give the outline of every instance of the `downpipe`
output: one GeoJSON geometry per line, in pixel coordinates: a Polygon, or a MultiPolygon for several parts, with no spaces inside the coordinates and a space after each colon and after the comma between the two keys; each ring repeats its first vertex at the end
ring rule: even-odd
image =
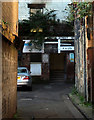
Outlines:
{"type": "Polygon", "coordinates": [[[86,33],[85,28],[85,16],[84,18],[84,86],[85,96],[85,100],[87,100],[87,96],[86,92],[87,94],[86,85],[87,87],[86,80],[86,40],[85,31],[86,33]]]}

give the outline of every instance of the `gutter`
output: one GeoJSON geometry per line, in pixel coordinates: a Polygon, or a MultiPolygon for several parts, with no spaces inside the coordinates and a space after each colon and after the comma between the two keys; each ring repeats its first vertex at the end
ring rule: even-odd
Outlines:
{"type": "Polygon", "coordinates": [[[93,118],[90,118],[80,107],[77,103],[73,101],[71,97],[68,95],[69,99],[72,103],[78,110],[84,117],[86,120],[93,120],[93,118]]]}

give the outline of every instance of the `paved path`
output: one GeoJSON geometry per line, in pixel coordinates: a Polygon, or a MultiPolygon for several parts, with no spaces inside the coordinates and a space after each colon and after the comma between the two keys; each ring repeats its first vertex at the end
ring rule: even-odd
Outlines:
{"type": "Polygon", "coordinates": [[[59,82],[53,82],[55,83],[44,84],[46,85],[41,84],[33,85],[33,91],[18,90],[18,116],[19,118],[23,118],[27,120],[31,119],[32,117],[37,118],[70,118],[74,119],[79,118],[84,118],[81,114],[74,106],[69,99],[67,95],[71,92],[71,89],[73,85],[69,83],[59,82]]]}

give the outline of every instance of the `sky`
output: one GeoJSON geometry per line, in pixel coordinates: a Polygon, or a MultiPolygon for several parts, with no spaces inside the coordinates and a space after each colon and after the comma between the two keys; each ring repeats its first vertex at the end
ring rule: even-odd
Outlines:
{"type": "Polygon", "coordinates": [[[23,0],[19,0],[19,20],[28,19],[29,15],[29,12],[28,3],[34,4],[35,3],[45,3],[46,4],[46,8],[50,10],[50,9],[54,9],[58,11],[56,11],[57,17],[57,19],[64,20],[67,15],[67,14],[63,12],[67,5],[67,4],[71,3],[71,0],[35,0],[37,1],[33,0],[24,0],[24,3],[23,0]]]}
{"type": "Polygon", "coordinates": [[[35,3],[44,2],[71,2],[71,0],[19,0],[19,2],[31,2],[35,3]]]}

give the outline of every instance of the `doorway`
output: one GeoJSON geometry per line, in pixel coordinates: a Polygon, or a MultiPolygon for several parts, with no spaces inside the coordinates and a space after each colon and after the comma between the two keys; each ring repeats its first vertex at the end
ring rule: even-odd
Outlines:
{"type": "Polygon", "coordinates": [[[54,80],[58,81],[56,80],[61,81],[63,80],[64,81],[65,80],[66,72],[66,54],[64,53],[59,53],[61,54],[55,53],[51,54],[50,55],[50,80],[53,80],[56,81],[54,80]]]}

